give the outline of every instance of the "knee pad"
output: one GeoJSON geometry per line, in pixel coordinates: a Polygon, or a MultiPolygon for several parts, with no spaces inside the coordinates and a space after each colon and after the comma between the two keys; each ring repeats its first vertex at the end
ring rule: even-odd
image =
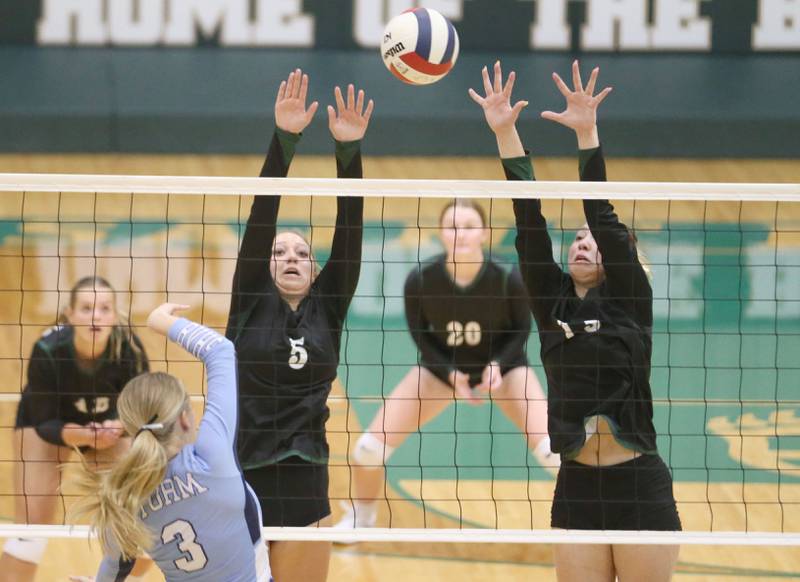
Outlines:
{"type": "Polygon", "coordinates": [[[5,543],[3,552],[19,560],[37,565],[40,563],[47,546],[48,540],[45,538],[10,538],[5,543]]]}
{"type": "Polygon", "coordinates": [[[353,454],[353,460],[359,465],[365,468],[371,468],[376,469],[383,466],[393,453],[395,448],[388,445],[369,433],[365,433],[360,436],[355,446],[353,454]]]}
{"type": "Polygon", "coordinates": [[[553,475],[557,475],[559,469],[561,464],[560,455],[551,451],[551,441],[549,436],[544,436],[532,452],[534,456],[539,462],[541,467],[553,475]]]}

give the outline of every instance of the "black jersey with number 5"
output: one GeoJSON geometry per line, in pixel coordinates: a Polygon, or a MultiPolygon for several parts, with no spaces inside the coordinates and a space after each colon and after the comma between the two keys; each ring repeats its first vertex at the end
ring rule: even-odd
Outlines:
{"type": "Polygon", "coordinates": [[[464,287],[457,285],[447,270],[443,254],[413,271],[408,276],[405,287],[405,309],[409,330],[419,350],[419,363],[449,385],[449,375],[454,369],[469,374],[471,386],[480,383],[483,370],[491,361],[499,362],[503,374],[516,367],[528,365],[525,347],[531,327],[531,320],[525,290],[519,272],[514,268],[510,273],[491,260],[486,260],[472,283],[464,287]]]}
{"type": "MultiPolygon", "coordinates": [[[[237,441],[239,458],[244,469],[257,468],[295,455],[313,462],[326,462],[328,457],[325,424],[329,416],[327,398],[337,374],[341,335],[348,308],[356,289],[360,270],[363,222],[363,197],[338,197],[335,230],[329,260],[312,283],[309,293],[294,312],[280,295],[269,270],[280,200],[277,196],[257,196],[254,201],[241,244],[233,284],[230,313],[226,334],[237,346],[240,415],[237,441]]],[[[262,177],[286,177],[298,137],[278,130],[274,136],[261,173],[262,177]]],[[[359,142],[336,143],[338,177],[361,178],[362,172],[359,142]]]]}
{"type": "MultiPolygon", "coordinates": [[[[538,198],[513,200],[518,232],[516,242],[521,272],[530,296],[530,305],[539,330],[542,360],[548,380],[548,425],[552,450],[568,457],[578,451],[586,441],[586,421],[599,415],[607,420],[617,440],[631,449],[650,454],[657,452],[650,381],[652,342],[652,291],[648,277],[638,258],[636,247],[627,227],[620,222],[608,200],[583,200],[587,224],[598,246],[605,273],[604,279],[581,299],[577,296],[572,279],[554,260],[552,244],[538,198]]],[[[581,150],[581,179],[585,181],[605,181],[606,175],[602,149],[581,150]]],[[[507,179],[534,179],[528,157],[503,161],[507,179]]]]}
{"type": "Polygon", "coordinates": [[[134,334],[131,339],[136,343],[137,351],[126,340],[121,344],[119,359],[109,353],[110,348],[88,367],[80,366],[74,347],[74,330],[70,325],[55,327],[43,335],[33,347],[28,369],[28,382],[20,399],[16,427],[34,427],[41,438],[53,444],[67,446],[61,437],[65,422],[83,425],[117,418],[116,404],[118,396],[128,381],[148,369],[148,362],[140,341],[134,334]]]}

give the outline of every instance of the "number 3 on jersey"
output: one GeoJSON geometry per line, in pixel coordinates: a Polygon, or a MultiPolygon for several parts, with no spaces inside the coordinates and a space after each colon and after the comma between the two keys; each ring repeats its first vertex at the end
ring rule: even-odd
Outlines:
{"type": "Polygon", "coordinates": [[[446,331],[448,332],[447,345],[452,347],[459,346],[465,343],[470,346],[475,346],[479,344],[481,339],[481,330],[479,322],[471,321],[464,324],[457,321],[449,321],[446,326],[446,331]]]}
{"type": "Polygon", "coordinates": [[[194,572],[203,569],[206,565],[208,560],[203,548],[200,544],[196,542],[196,533],[191,523],[187,521],[179,519],[168,524],[162,530],[161,538],[164,544],[168,544],[177,538],[180,540],[177,546],[179,550],[186,555],[174,561],[175,566],[179,569],[186,572],[194,572]]]}
{"type": "Polygon", "coordinates": [[[308,355],[307,351],[304,347],[304,337],[297,339],[288,338],[291,346],[290,355],[288,362],[290,367],[295,370],[299,370],[303,368],[308,359],[308,355]]]}

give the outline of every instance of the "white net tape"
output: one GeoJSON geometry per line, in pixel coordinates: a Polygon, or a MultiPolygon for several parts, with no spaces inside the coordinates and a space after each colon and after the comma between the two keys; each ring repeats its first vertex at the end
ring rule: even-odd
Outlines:
{"type": "MultiPolygon", "coordinates": [[[[800,546],[800,534],[786,534],[766,532],[677,532],[631,531],[541,530],[511,530],[427,528],[357,528],[345,531],[332,528],[286,527],[282,528],[263,528],[264,539],[273,541],[294,540],[302,541],[369,542],[467,543],[529,544],[534,543],[561,544],[620,544],[651,545],[670,544],[693,545],[748,546],[800,546]]],[[[11,525],[0,525],[0,537],[33,537],[85,539],[91,535],[88,526],[11,525]]]]}
{"type": "Polygon", "coordinates": [[[0,191],[31,192],[73,192],[210,195],[260,195],[265,194],[295,196],[319,195],[324,196],[353,196],[407,198],[487,198],[508,199],[517,196],[534,196],[545,199],[611,198],[617,200],[666,200],[792,202],[800,201],[800,184],[693,183],[641,182],[569,182],[547,181],[525,182],[482,180],[421,180],[286,178],[247,178],[45,174],[0,174],[0,191]]]}

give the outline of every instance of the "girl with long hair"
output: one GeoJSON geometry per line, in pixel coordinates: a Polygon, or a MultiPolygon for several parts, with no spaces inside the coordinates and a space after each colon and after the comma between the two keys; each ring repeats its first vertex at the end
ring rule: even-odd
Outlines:
{"type": "MultiPolygon", "coordinates": [[[[536,320],[541,342],[541,358],[547,375],[549,428],[552,447],[562,458],[552,505],[551,524],[553,528],[603,530],[681,530],[670,471],[658,454],[650,382],[653,316],[653,295],[647,271],[639,257],[636,239],[618,217],[608,200],[583,200],[586,224],[579,229],[569,249],[567,273],[554,259],[553,248],[539,198],[514,199],[520,269],[530,296],[530,308],[536,320]]],[[[671,578],[678,555],[678,545],[556,544],[555,549],[556,574],[560,581],[665,581],[671,578]]],[[[606,181],[605,163],[598,135],[596,110],[612,88],[594,94],[599,71],[596,67],[584,88],[577,61],[573,62],[573,90],[554,72],[553,79],[568,104],[562,113],[544,111],[541,116],[574,130],[578,141],[581,181],[606,181]]],[[[482,107],[488,124],[495,134],[507,180],[534,180],[533,168],[516,129],[516,120],[527,102],[510,103],[515,77],[513,71],[503,86],[500,62],[495,63],[493,83],[487,69],[483,68],[484,96],[470,89],[470,96],[482,107]]]]}
{"type": "Polygon", "coordinates": [[[208,392],[205,411],[197,429],[188,393],[178,378],[162,372],[145,373],[127,383],[118,400],[119,417],[125,431],[133,439],[129,450],[108,470],[96,472],[84,463],[73,484],[82,496],[70,509],[70,520],[87,519],[101,540],[104,556],[96,577],[97,582],[125,580],[136,558],[146,552],[158,565],[168,582],[187,580],[207,582],[267,582],[271,580],[266,547],[261,538],[259,502],[244,480],[234,451],[237,422],[236,353],[232,343],[217,332],[175,315],[189,306],[166,303],[153,310],[148,319],[148,327],[176,343],[205,364],[208,392]]]}
{"type": "MultiPolygon", "coordinates": [[[[280,196],[256,196],[252,206],[239,251],[233,282],[227,336],[237,345],[241,419],[237,446],[246,478],[262,501],[264,525],[302,527],[328,524],[330,512],[328,492],[328,446],[324,427],[329,416],[327,399],[337,374],[342,331],[348,308],[355,293],[360,271],[363,222],[363,197],[338,197],[335,230],[328,261],[320,271],[308,241],[295,231],[276,231],[280,196]]],[[[302,132],[310,122],[318,104],[306,105],[309,78],[298,68],[280,85],[274,108],[276,129],[260,176],[285,178],[302,132]]],[[[337,107],[328,106],[329,129],[335,141],[337,174],[341,178],[362,178],[360,146],[373,111],[373,102],[350,84],[345,97],[337,86],[334,93],[337,107]]],[[[330,542],[274,541],[270,543],[270,562],[276,580],[318,582],[327,578],[331,547],[330,542]]]]}
{"type": "MultiPolygon", "coordinates": [[[[14,432],[14,450],[20,456],[15,466],[15,523],[53,524],[60,498],[61,464],[70,461],[74,448],[80,448],[94,463],[110,462],[124,452],[129,445],[117,414],[117,397],[128,381],[148,369],[148,361],[141,343],[118,308],[115,290],[105,278],[89,275],[77,281],[70,291],[68,304],[59,316],[57,325],[46,331],[33,347],[27,372],[27,381],[19,403],[14,432]]],[[[46,548],[47,540],[42,538],[11,538],[6,542],[0,564],[0,581],[32,580],[46,548]]]]}
{"type": "Polygon", "coordinates": [[[532,327],[524,285],[516,268],[510,271],[486,256],[485,246],[491,234],[483,208],[472,200],[458,199],[443,208],[439,221],[439,237],[446,252],[412,270],[407,279],[404,291],[406,317],[409,331],[419,351],[419,365],[412,367],[386,399],[367,429],[357,440],[353,453],[353,503],[343,503],[345,510],[337,528],[370,527],[376,523],[377,501],[382,490],[385,462],[408,437],[437,416],[457,399],[478,406],[488,397],[512,422],[524,436],[539,465],[554,473],[558,467],[558,456],[551,453],[547,429],[547,407],[544,393],[528,362],[525,348],[532,327]]]}

